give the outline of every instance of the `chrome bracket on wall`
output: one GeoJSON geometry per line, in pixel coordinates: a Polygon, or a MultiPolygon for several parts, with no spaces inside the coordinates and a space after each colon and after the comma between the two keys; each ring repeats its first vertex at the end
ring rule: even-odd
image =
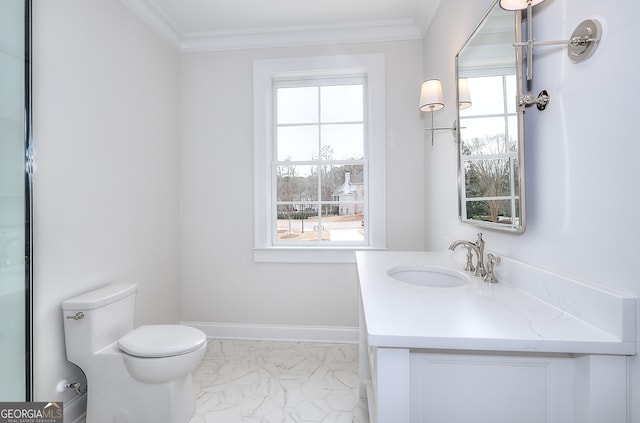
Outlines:
{"type": "Polygon", "coordinates": [[[542,90],[538,95],[537,98],[531,93],[520,95],[518,100],[520,109],[523,109],[527,107],[536,104],[537,109],[541,111],[545,109],[548,104],[550,100],[550,96],[546,90],[542,90]]]}
{"type": "Polygon", "coordinates": [[[587,19],[580,23],[575,29],[570,38],[567,55],[572,63],[579,63],[589,58],[595,51],[599,44],[602,34],[602,28],[600,22],[594,19],[587,19]]]}

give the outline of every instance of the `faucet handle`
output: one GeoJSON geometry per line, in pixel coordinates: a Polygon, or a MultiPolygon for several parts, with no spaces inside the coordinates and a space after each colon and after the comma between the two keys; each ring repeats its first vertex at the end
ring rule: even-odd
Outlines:
{"type": "Polygon", "coordinates": [[[501,262],[501,258],[492,254],[493,253],[488,253],[487,256],[486,273],[483,278],[483,282],[493,283],[497,283],[498,279],[495,277],[494,270],[494,265],[501,262]]]}

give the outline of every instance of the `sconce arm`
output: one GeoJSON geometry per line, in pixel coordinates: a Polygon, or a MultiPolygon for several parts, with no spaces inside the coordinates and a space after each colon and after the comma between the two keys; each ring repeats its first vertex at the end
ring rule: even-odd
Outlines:
{"type": "MultiPolygon", "coordinates": [[[[592,55],[598,46],[602,35],[602,28],[600,22],[595,19],[587,19],[580,23],[575,29],[568,40],[534,41],[532,34],[532,22],[529,22],[527,30],[527,41],[518,41],[513,44],[516,47],[526,48],[527,57],[526,70],[526,74],[527,80],[531,80],[533,72],[532,67],[534,46],[563,45],[568,45],[568,49],[567,53],[570,61],[574,63],[579,63],[584,61],[592,55]]],[[[531,16],[531,4],[528,5],[528,16],[531,16]]]]}
{"type": "Polygon", "coordinates": [[[587,46],[591,43],[599,42],[599,39],[595,38],[591,38],[587,36],[577,36],[567,40],[561,40],[539,41],[534,40],[522,42],[516,42],[512,44],[516,47],[543,46],[554,45],[567,45],[575,47],[580,46],[587,46]]]}
{"type": "Polygon", "coordinates": [[[434,144],[434,132],[440,130],[451,130],[453,134],[454,140],[455,143],[457,139],[457,133],[458,129],[462,129],[458,127],[457,120],[454,120],[451,127],[433,127],[433,116],[432,118],[432,127],[428,128],[425,128],[426,131],[431,131],[431,139],[432,147],[434,144]]]}

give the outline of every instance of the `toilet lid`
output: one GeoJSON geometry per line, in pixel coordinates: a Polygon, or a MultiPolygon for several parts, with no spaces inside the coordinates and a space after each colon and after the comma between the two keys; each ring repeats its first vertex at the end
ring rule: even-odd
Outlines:
{"type": "Polygon", "coordinates": [[[176,325],[149,325],[147,326],[140,326],[121,338],[118,342],[119,348],[126,353],[138,357],[166,357],[184,354],[197,350],[206,343],[206,336],[202,331],[188,326],[176,325]]]}

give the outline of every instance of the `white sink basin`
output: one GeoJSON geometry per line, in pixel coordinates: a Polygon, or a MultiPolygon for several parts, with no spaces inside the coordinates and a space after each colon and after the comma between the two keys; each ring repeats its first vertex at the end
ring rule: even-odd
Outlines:
{"type": "Polygon", "coordinates": [[[462,286],[466,284],[470,281],[470,277],[463,272],[444,267],[424,265],[425,266],[400,266],[394,267],[388,270],[387,274],[394,279],[398,281],[415,285],[427,287],[442,288],[449,288],[462,286]]]}

